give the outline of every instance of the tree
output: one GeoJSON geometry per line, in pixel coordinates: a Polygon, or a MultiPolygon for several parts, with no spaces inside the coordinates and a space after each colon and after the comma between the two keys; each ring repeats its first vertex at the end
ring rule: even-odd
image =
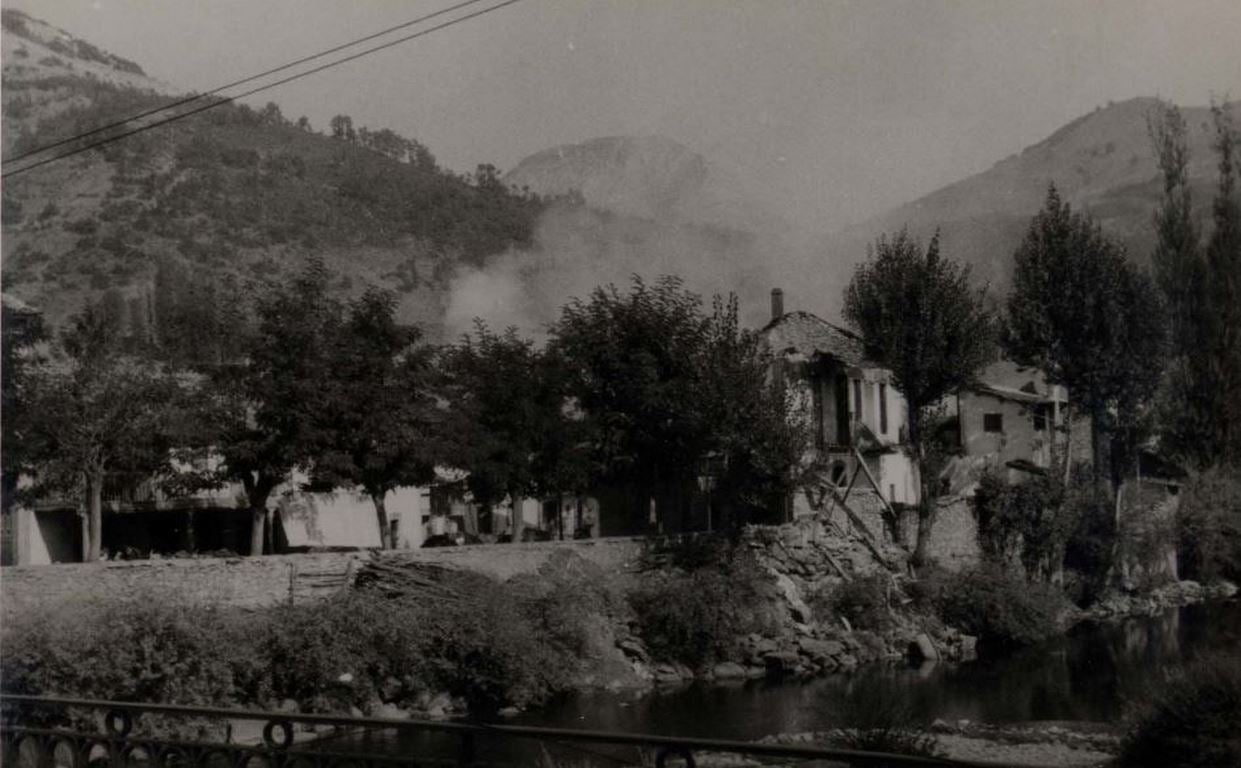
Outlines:
{"type": "Polygon", "coordinates": [[[313,475],[316,481],[361,487],[373,501],[382,547],[395,546],[385,507],[386,494],[399,487],[424,484],[433,478],[435,463],[431,427],[435,403],[431,391],[430,349],[418,344],[421,334],[417,327],[396,323],[394,297],[388,292],[370,288],[350,306],[348,319],[331,345],[329,393],[322,411],[313,416],[323,426],[318,432],[319,445],[313,452],[313,475]]]}
{"type": "Polygon", "coordinates": [[[1043,209],[1034,217],[1016,255],[1014,284],[1008,300],[1003,343],[1013,361],[1043,370],[1049,383],[1067,386],[1070,400],[1065,415],[1066,429],[1070,428],[1076,411],[1090,416],[1093,465],[1097,474],[1110,457],[1113,485],[1128,465],[1146,419],[1147,408],[1160,380],[1167,333],[1162,302],[1150,279],[1127,262],[1122,246],[1106,235],[1089,217],[1073,213],[1052,185],[1043,209]],[[1109,453],[1104,438],[1114,439],[1109,453]]]}
{"type": "Polygon", "coordinates": [[[105,482],[111,479],[158,477],[168,469],[182,394],[178,381],[155,361],[122,352],[116,325],[97,305],[90,305],[77,316],[62,340],[63,355],[34,371],[26,420],[28,446],[35,447],[35,493],[81,492],[87,512],[87,537],[84,555],[85,561],[99,560],[102,546],[102,504],[105,482]]]}
{"type": "Polygon", "coordinates": [[[649,500],[655,497],[662,521],[671,521],[667,508],[686,510],[688,491],[695,486],[701,462],[712,456],[729,469],[726,481],[737,494],[752,499],[763,494],[759,489],[792,484],[790,456],[799,456],[802,434],[787,422],[783,393],[766,385],[766,360],[753,336],[738,329],[735,300],[717,303],[712,314],[704,313],[700,296],[684,289],[678,279],[664,276],[651,286],[636,277],[627,295],[610,286],[596,289],[587,300],[571,300],[551,330],[550,351],[562,361],[567,375],[566,393],[581,416],[591,447],[592,475],[600,482],[627,484],[636,490],[640,506],[634,510],[636,520],[647,520],[649,500]]]}
{"type": "Polygon", "coordinates": [[[1241,200],[1237,188],[1237,178],[1241,171],[1241,137],[1226,106],[1212,105],[1216,133],[1215,149],[1218,156],[1218,183],[1212,209],[1214,225],[1206,248],[1204,306],[1201,345],[1201,379],[1214,385],[1200,394],[1211,403],[1211,423],[1214,427],[1208,438],[1218,460],[1226,463],[1241,464],[1241,200]]]}
{"type": "Polygon", "coordinates": [[[34,436],[31,432],[31,399],[38,389],[30,387],[32,374],[43,359],[38,346],[45,338],[45,328],[41,313],[5,295],[0,320],[0,384],[2,399],[0,425],[3,429],[2,504],[6,513],[17,489],[19,476],[31,469],[30,463],[35,457],[34,436]]]}
{"type": "Polygon", "coordinates": [[[329,412],[335,390],[331,381],[332,347],[340,332],[341,306],[329,293],[330,275],[321,260],[311,259],[301,273],[287,283],[272,286],[257,306],[257,328],[244,343],[244,360],[217,366],[213,371],[210,390],[204,398],[204,425],[213,431],[204,440],[214,446],[221,458],[220,479],[242,483],[252,516],[250,555],[262,555],[267,502],[274,489],[286,480],[295,467],[309,466],[315,451],[327,441],[321,414],[329,412]]]}
{"type": "Polygon", "coordinates": [[[894,383],[906,400],[909,446],[919,471],[920,495],[915,563],[923,564],[936,514],[937,469],[932,466],[933,424],[937,406],[947,394],[972,381],[980,370],[995,359],[995,322],[983,292],[970,286],[970,270],[942,257],[937,234],[925,249],[903,229],[893,239],[879,238],[868,261],[859,266],[846,290],[844,316],[862,336],[868,355],[892,371],[894,383]]]}
{"type": "Polygon", "coordinates": [[[347,141],[352,143],[356,141],[356,134],[353,126],[351,117],[344,115],[337,115],[330,119],[330,127],[333,138],[347,141]]]}
{"type": "Polygon", "coordinates": [[[473,333],[445,351],[442,358],[449,415],[444,428],[447,462],[468,472],[465,482],[475,500],[487,508],[508,498],[513,506],[514,516],[512,533],[515,541],[520,539],[520,504],[523,498],[584,490],[581,473],[575,474],[573,464],[582,427],[566,414],[563,370],[552,355],[536,348],[531,340],[521,338],[513,327],[499,335],[479,320],[473,333]]]}

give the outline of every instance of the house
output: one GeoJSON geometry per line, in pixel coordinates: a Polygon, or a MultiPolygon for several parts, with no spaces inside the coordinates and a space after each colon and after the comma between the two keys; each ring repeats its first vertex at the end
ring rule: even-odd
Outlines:
{"type": "Polygon", "coordinates": [[[793,393],[795,416],[803,419],[812,431],[813,441],[807,461],[823,468],[817,479],[790,499],[788,516],[795,517],[834,510],[845,511],[848,524],[865,527],[877,537],[886,532],[895,539],[895,509],[918,504],[920,491],[917,467],[907,448],[906,401],[893,383],[891,372],[866,356],[860,336],[804,311],[784,312],[782,290],[772,291],[772,319],[759,333],[772,358],[773,376],[782,378],[793,393]]]}
{"type": "Polygon", "coordinates": [[[972,384],[963,387],[944,400],[944,410],[950,420],[944,431],[946,447],[957,454],[941,475],[941,492],[947,495],[971,495],[983,471],[1002,471],[1011,482],[1018,482],[1031,474],[1045,472],[1062,460],[1066,446],[1071,445],[1074,459],[1080,461],[1089,460],[1089,419],[1075,416],[1072,429],[1066,437],[1064,426],[1068,393],[1065,387],[1048,383],[1042,371],[1002,360],[989,365],[972,384]]]}

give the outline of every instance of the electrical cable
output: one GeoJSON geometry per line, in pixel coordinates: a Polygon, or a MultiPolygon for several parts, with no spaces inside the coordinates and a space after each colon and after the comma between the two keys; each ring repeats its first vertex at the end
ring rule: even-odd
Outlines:
{"type": "Polygon", "coordinates": [[[522,0],[505,0],[500,3],[374,47],[252,89],[174,115],[85,145],[1,174],[0,178],[8,178],[34,169],[179,120],[279,86],[424,36],[434,32],[515,4],[522,0]]]}

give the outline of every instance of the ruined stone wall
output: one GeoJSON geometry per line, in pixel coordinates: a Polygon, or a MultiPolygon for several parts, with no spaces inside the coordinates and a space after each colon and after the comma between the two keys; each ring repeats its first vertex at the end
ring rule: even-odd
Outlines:
{"type": "MultiPolygon", "coordinates": [[[[246,557],[145,560],[7,567],[0,570],[0,610],[7,615],[70,599],[92,600],[128,595],[159,595],[163,598],[250,608],[264,607],[291,601],[300,603],[329,596],[350,584],[360,565],[371,556],[368,551],[246,557]]],[[[602,539],[577,541],[482,545],[396,551],[398,556],[421,561],[452,565],[480,572],[501,580],[537,570],[556,550],[569,549],[594,564],[609,570],[624,567],[640,556],[645,541],[639,539],[602,539]]]]}

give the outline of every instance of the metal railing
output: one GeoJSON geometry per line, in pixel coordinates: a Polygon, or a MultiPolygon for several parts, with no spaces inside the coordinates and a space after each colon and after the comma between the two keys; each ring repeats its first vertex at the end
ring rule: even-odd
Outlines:
{"type": "Polygon", "coordinates": [[[970,766],[995,768],[1002,763],[984,763],[804,746],[513,725],[355,717],[13,695],[0,695],[0,741],[5,768],[388,768],[396,766],[469,766],[538,765],[544,768],[594,766],[747,766],[800,764],[904,768],[908,766],[970,766]]]}

